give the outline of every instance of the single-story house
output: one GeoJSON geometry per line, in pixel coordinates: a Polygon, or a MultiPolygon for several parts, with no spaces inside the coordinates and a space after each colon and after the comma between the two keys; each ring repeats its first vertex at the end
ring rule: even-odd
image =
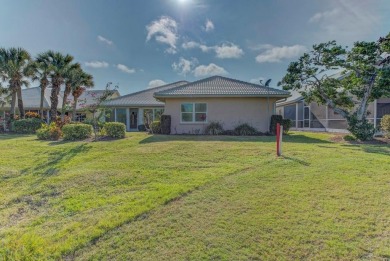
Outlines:
{"type": "Polygon", "coordinates": [[[210,122],[220,122],[225,130],[232,130],[238,125],[246,123],[263,132],[267,132],[269,129],[271,114],[275,114],[276,102],[290,96],[289,92],[260,85],[228,78],[219,76],[211,77],[165,90],[160,90],[154,93],[154,97],[165,104],[164,114],[171,116],[171,134],[178,134],[201,133],[210,122]]]}
{"type": "MultiPolygon", "coordinates": [[[[293,91],[291,96],[285,100],[279,101],[276,104],[276,113],[284,117],[282,118],[291,119],[293,123],[292,129],[299,130],[326,131],[331,132],[346,132],[348,125],[347,121],[340,115],[326,105],[317,104],[316,102],[307,103],[299,92],[293,91]]],[[[380,98],[369,104],[368,109],[369,113],[367,119],[373,123],[375,127],[379,126],[382,117],[387,114],[390,114],[390,98],[380,98]]]]}
{"type": "MultiPolygon", "coordinates": [[[[103,94],[104,90],[85,90],[81,96],[79,97],[76,109],[77,109],[77,120],[82,121],[91,114],[87,109],[91,104],[95,103],[97,98],[103,94]]],[[[40,87],[32,87],[30,88],[22,89],[22,96],[25,112],[35,112],[39,113],[40,107],[41,91],[40,87]]],[[[50,112],[51,102],[50,98],[51,94],[51,88],[46,88],[45,90],[43,104],[43,109],[46,119],[49,120],[50,118],[50,112]]],[[[8,117],[10,110],[10,105],[9,101],[4,104],[0,106],[0,118],[4,120],[0,123],[5,124],[5,121],[8,117]]],[[[63,98],[63,92],[60,92],[58,99],[58,104],[57,108],[59,114],[62,108],[63,98]]],[[[71,112],[71,103],[73,100],[73,96],[69,94],[68,99],[70,105],[66,109],[71,112]]],[[[115,98],[121,96],[117,90],[110,98],[115,98]]],[[[16,111],[18,111],[18,107],[16,102],[16,111]]]]}
{"type": "Polygon", "coordinates": [[[136,131],[144,129],[143,127],[147,121],[146,117],[150,117],[149,120],[158,120],[164,111],[164,103],[155,99],[152,95],[156,92],[170,89],[187,84],[186,80],[177,82],[157,87],[151,88],[112,99],[105,102],[104,106],[111,109],[110,117],[110,121],[123,122],[126,126],[127,131],[136,131]]]}

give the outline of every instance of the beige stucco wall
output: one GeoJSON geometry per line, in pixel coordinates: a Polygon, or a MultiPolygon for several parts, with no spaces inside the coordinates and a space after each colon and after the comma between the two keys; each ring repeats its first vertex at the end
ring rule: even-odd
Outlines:
{"type": "Polygon", "coordinates": [[[259,131],[265,132],[269,130],[270,117],[274,112],[274,105],[277,99],[273,98],[269,98],[269,116],[267,116],[267,98],[170,98],[165,100],[165,115],[171,115],[171,134],[194,134],[198,131],[203,132],[208,123],[215,121],[220,122],[225,130],[232,130],[237,126],[244,123],[248,123],[259,131]],[[207,103],[207,123],[181,123],[181,103],[207,103]]]}

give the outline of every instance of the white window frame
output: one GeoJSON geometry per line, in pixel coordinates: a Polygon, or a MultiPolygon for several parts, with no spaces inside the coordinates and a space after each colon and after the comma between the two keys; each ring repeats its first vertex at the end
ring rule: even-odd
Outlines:
{"type": "Polygon", "coordinates": [[[180,123],[183,124],[203,124],[208,123],[208,103],[204,102],[185,102],[180,104],[180,123]],[[181,109],[183,104],[191,104],[193,109],[192,112],[192,121],[183,121],[182,118],[183,113],[191,113],[189,112],[182,112],[182,110],[181,109]],[[206,106],[206,111],[204,112],[196,112],[195,109],[195,104],[205,104],[206,106]],[[196,121],[196,116],[195,118],[196,113],[205,113],[206,115],[206,120],[204,121],[196,121]]]}

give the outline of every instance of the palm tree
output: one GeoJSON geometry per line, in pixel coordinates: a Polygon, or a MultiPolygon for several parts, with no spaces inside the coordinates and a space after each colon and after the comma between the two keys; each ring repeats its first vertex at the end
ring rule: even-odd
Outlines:
{"type": "Polygon", "coordinates": [[[0,74],[3,81],[8,81],[9,85],[9,89],[11,93],[11,107],[10,118],[13,119],[15,114],[16,97],[17,98],[20,117],[24,119],[24,109],[22,95],[22,87],[24,84],[27,88],[29,84],[26,78],[31,75],[29,69],[28,71],[28,66],[31,60],[31,56],[25,49],[21,48],[12,48],[8,49],[2,48],[0,50],[0,74]]]}
{"type": "Polygon", "coordinates": [[[52,70],[51,68],[51,64],[45,58],[44,54],[39,54],[35,60],[31,65],[30,68],[32,71],[32,80],[36,82],[36,80],[40,82],[40,117],[43,121],[44,117],[44,114],[43,107],[45,91],[46,89],[49,85],[49,78],[52,70]]]}
{"type": "Polygon", "coordinates": [[[76,84],[77,86],[77,83],[78,79],[83,72],[79,63],[77,63],[71,65],[66,72],[65,77],[64,75],[65,81],[65,87],[63,96],[63,100],[61,112],[61,120],[64,120],[65,114],[65,108],[68,101],[67,102],[68,97],[72,90],[72,87],[76,84]]]}
{"type": "Polygon", "coordinates": [[[50,74],[52,88],[50,100],[51,100],[51,107],[50,111],[51,115],[51,121],[55,121],[57,117],[58,97],[62,84],[64,84],[65,80],[66,73],[71,65],[72,60],[73,62],[73,57],[70,55],[64,55],[58,52],[48,51],[42,54],[42,59],[48,63],[51,67],[51,76],[50,74]]]}
{"type": "Polygon", "coordinates": [[[77,103],[79,98],[87,88],[90,88],[94,86],[93,77],[93,76],[82,71],[81,72],[78,76],[73,79],[75,80],[72,84],[72,94],[73,98],[72,115],[72,120],[75,121],[76,119],[76,115],[77,103]]]}

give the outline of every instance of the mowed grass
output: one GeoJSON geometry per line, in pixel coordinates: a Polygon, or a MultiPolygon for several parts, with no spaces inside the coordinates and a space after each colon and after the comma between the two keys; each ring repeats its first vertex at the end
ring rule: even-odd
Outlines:
{"type": "Polygon", "coordinates": [[[42,142],[31,136],[0,135],[0,257],[12,259],[44,259],[189,260],[215,259],[219,260],[308,259],[376,259],[390,258],[390,149],[388,145],[356,145],[329,142],[331,134],[297,133],[285,136],[284,157],[276,158],[274,137],[151,136],[141,133],[132,133],[124,140],[105,142],[42,142]]]}

